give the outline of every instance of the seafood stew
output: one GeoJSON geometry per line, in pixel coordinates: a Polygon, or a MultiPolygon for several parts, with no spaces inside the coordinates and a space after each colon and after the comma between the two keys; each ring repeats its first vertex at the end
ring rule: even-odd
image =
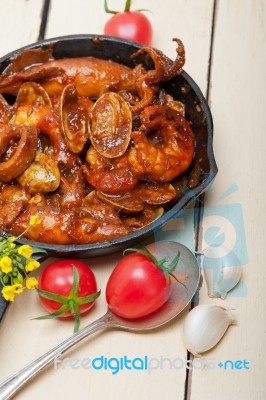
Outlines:
{"type": "Polygon", "coordinates": [[[18,235],[26,228],[32,215],[39,215],[43,223],[28,230],[28,239],[47,244],[54,249],[68,247],[83,250],[100,246],[107,249],[113,243],[123,247],[126,242],[152,233],[153,229],[170,216],[172,210],[179,211],[191,201],[191,191],[194,197],[201,193],[216,173],[215,161],[211,159],[211,118],[203,98],[198,98],[199,90],[192,87],[193,82],[182,70],[185,59],[183,43],[177,39],[177,56],[175,61],[171,61],[160,51],[150,48],[141,48],[133,43],[102,37],[85,37],[50,40],[41,46],[35,45],[13,55],[10,60],[2,62],[3,73],[0,79],[1,104],[0,109],[0,147],[2,152],[0,165],[1,199],[0,227],[3,232],[18,235]]]}

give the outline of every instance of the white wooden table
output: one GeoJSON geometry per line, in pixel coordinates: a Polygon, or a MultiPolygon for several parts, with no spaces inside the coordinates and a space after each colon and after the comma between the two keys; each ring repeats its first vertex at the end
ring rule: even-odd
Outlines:
{"type": "MultiPolygon", "coordinates": [[[[227,243],[233,247],[236,239],[244,270],[242,282],[226,300],[215,299],[215,303],[233,307],[238,324],[230,328],[220,344],[205,355],[215,364],[215,368],[205,368],[200,371],[196,364],[193,369],[182,368],[182,361],[190,360],[182,341],[182,324],[188,309],[177,319],[162,329],[146,334],[140,334],[112,331],[95,334],[67,353],[66,357],[83,359],[103,356],[120,358],[126,355],[130,358],[147,356],[152,360],[154,369],[147,371],[122,371],[114,375],[108,370],[94,370],[49,367],[14,397],[19,400],[72,399],[139,399],[198,400],[221,399],[262,400],[266,398],[266,388],[264,375],[266,343],[265,248],[265,189],[266,107],[265,103],[266,83],[266,0],[166,0],[162,2],[151,0],[134,0],[133,9],[144,8],[152,10],[149,16],[154,28],[153,46],[159,48],[173,59],[175,51],[171,39],[179,36],[185,43],[187,58],[185,69],[199,85],[207,98],[212,111],[215,129],[214,136],[214,149],[219,171],[214,183],[204,198],[204,215],[199,227],[193,227],[193,209],[164,232],[192,249],[204,249],[206,232],[211,225],[219,227],[227,243]],[[249,369],[219,368],[218,363],[231,359],[249,362],[249,369]],[[194,240],[194,228],[199,228],[198,244],[194,240]]],[[[1,0],[0,25],[0,56],[39,39],[78,33],[102,33],[104,23],[108,18],[103,9],[103,0],[1,0]]],[[[31,320],[44,312],[35,297],[35,293],[30,292],[22,296],[11,306],[0,327],[0,376],[1,380],[68,336],[72,329],[71,322],[31,320]]],[[[108,275],[121,254],[115,254],[109,257],[85,260],[96,273],[100,288],[104,289],[108,275]]],[[[103,295],[94,310],[82,319],[82,327],[102,314],[106,308],[103,295]]],[[[207,295],[206,284],[204,280],[199,295],[199,304],[214,303],[207,295]]],[[[108,0],[111,9],[122,9],[124,0],[108,0]]]]}

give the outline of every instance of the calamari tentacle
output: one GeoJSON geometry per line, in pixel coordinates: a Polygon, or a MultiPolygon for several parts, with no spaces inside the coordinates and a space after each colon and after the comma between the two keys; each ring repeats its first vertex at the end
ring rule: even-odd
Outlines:
{"type": "Polygon", "coordinates": [[[19,139],[18,145],[11,157],[7,160],[0,163],[0,181],[7,182],[11,181],[18,176],[30,165],[34,158],[36,153],[37,145],[37,141],[38,129],[33,127],[25,126],[15,126],[3,124],[0,124],[0,154],[3,154],[11,141],[14,139],[19,139]]]}
{"type": "MultiPolygon", "coordinates": [[[[144,47],[134,53],[131,57],[134,58],[142,54],[148,54],[151,58],[154,64],[154,69],[143,72],[136,78],[136,85],[137,91],[141,99],[132,109],[133,114],[140,112],[147,106],[151,105],[153,101],[155,93],[157,92],[158,88],[157,84],[160,82],[168,81],[181,73],[183,66],[185,62],[185,51],[183,43],[180,39],[173,39],[178,45],[176,50],[177,54],[176,60],[173,61],[167,57],[164,53],[159,50],[155,49],[151,47],[144,47]]],[[[139,66],[134,69],[138,71],[137,69],[139,66]]]]}
{"type": "Polygon", "coordinates": [[[150,47],[144,47],[139,50],[132,55],[131,58],[135,58],[140,55],[145,53],[149,55],[154,63],[154,69],[148,71],[145,75],[145,81],[147,85],[156,84],[162,81],[167,81],[180,74],[185,63],[185,51],[183,43],[180,39],[174,38],[173,41],[175,41],[178,45],[176,50],[177,54],[175,61],[173,61],[166,56],[163,52],[157,49],[150,47]]]}

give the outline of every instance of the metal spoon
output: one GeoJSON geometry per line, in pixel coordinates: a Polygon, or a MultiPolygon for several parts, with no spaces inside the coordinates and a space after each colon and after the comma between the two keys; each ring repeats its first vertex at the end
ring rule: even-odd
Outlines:
{"type": "Polygon", "coordinates": [[[88,325],[59,344],[20,370],[15,373],[4,381],[0,383],[0,400],[8,400],[28,381],[32,378],[59,355],[63,353],[89,335],[101,329],[108,328],[116,328],[131,331],[143,331],[157,328],[167,323],[175,317],[189,304],[197,289],[200,277],[200,270],[196,259],[192,252],[185,246],[176,242],[170,241],[161,241],[147,246],[150,252],[160,259],[168,257],[170,262],[180,250],[180,259],[175,273],[178,277],[180,273],[187,278],[183,285],[176,283],[169,299],[162,307],[150,315],[144,318],[133,320],[129,320],[123,319],[113,314],[109,309],[105,315],[88,325]]]}

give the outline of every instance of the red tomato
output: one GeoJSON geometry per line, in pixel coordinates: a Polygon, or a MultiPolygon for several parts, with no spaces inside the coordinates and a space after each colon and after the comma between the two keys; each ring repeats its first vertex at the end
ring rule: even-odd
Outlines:
{"type": "Polygon", "coordinates": [[[132,319],[143,317],[151,313],[156,310],[164,304],[170,296],[172,287],[171,277],[166,278],[165,272],[161,269],[147,256],[139,253],[135,253],[126,256],[117,264],[108,281],[106,291],[106,300],[112,312],[123,318],[132,319]]]}
{"type": "MultiPolygon", "coordinates": [[[[71,259],[69,260],[62,260],[54,262],[45,267],[42,272],[39,279],[38,292],[40,296],[40,300],[44,308],[50,313],[54,313],[62,307],[63,303],[59,301],[52,300],[51,298],[45,298],[42,293],[42,291],[48,292],[65,298],[71,300],[75,303],[74,307],[79,313],[83,313],[87,311],[93,306],[95,299],[91,301],[88,301],[83,304],[80,298],[84,298],[93,294],[98,297],[96,280],[93,272],[87,265],[77,260],[71,259]],[[77,281],[78,285],[76,293],[73,293],[74,277],[74,266],[78,272],[77,281]]],[[[68,317],[73,315],[73,309],[70,305],[66,311],[58,316],[63,317],[68,317]]]]}
{"type": "Polygon", "coordinates": [[[126,12],[117,13],[107,21],[104,27],[104,34],[107,35],[118,37],[130,40],[146,45],[150,45],[152,41],[152,27],[150,22],[148,18],[139,11],[124,11],[126,12]]]}

